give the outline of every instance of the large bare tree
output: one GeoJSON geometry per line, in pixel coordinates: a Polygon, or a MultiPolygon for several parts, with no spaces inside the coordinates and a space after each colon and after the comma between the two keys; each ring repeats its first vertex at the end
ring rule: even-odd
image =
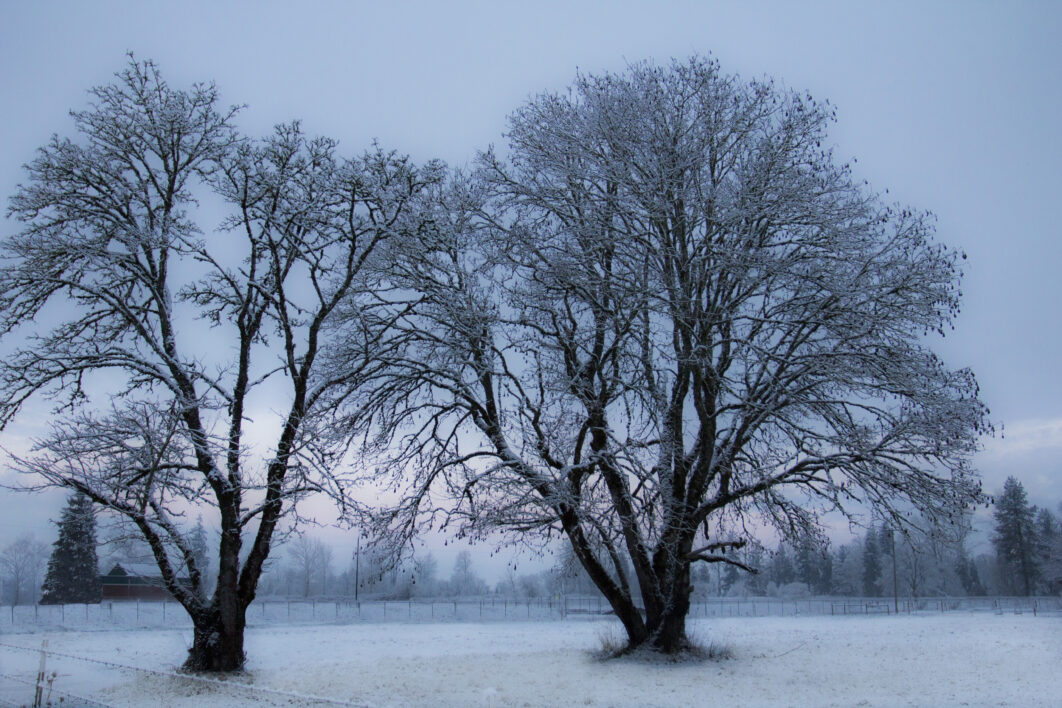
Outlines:
{"type": "Polygon", "coordinates": [[[320,540],[305,535],[301,535],[294,539],[288,550],[288,556],[294,572],[302,581],[302,598],[309,598],[315,578],[320,578],[320,586],[319,595],[327,594],[328,577],[330,573],[332,562],[332,550],[320,540]]]}
{"type": "Polygon", "coordinates": [[[23,591],[28,589],[29,599],[36,603],[40,589],[39,581],[47,560],[48,549],[44,543],[37,541],[31,533],[21,535],[5,547],[0,554],[0,571],[11,579],[12,593],[12,605],[20,605],[23,599],[23,591]]]}
{"type": "Polygon", "coordinates": [[[356,400],[374,414],[359,419],[403,493],[399,502],[375,516],[379,536],[397,544],[419,529],[447,523],[473,535],[500,529],[522,534],[562,535],[626,628],[630,646],[675,653],[688,647],[685,629],[693,562],[743,564],[732,551],[765,525],[788,535],[812,535],[826,510],[856,514],[868,504],[903,524],[912,505],[934,520],[979,497],[979,484],[967,461],[988,421],[971,372],[949,370],[926,346],[926,336],[947,330],[959,306],[959,254],[935,242],[931,215],[884,204],[825,148],[832,108],[766,81],[745,81],[723,74],[714,61],[695,59],[664,67],[640,63],[619,74],[579,77],[568,92],[535,97],[510,117],[508,158],[485,154],[473,175],[438,191],[433,233],[393,269],[374,316],[391,332],[356,400]]]}
{"type": "Polygon", "coordinates": [[[114,83],[92,90],[92,106],[74,114],[75,139],[53,138],[26,167],[27,180],[10,200],[10,212],[25,228],[4,241],[0,288],[0,332],[19,349],[0,366],[0,423],[9,423],[31,397],[57,401],[54,429],[18,465],[45,484],[72,488],[134,523],[149,544],[167,587],[190,614],[196,630],[186,667],[195,670],[234,670],[243,666],[245,612],[255,592],[277,526],[299,498],[319,491],[343,498],[337,470],[346,442],[326,423],[332,390],[344,377],[319,376],[318,357],[327,343],[323,330],[340,305],[371,287],[362,272],[394,235],[415,231],[410,206],[437,169],[418,170],[403,158],[377,149],[353,160],[338,157],[334,140],[306,138],[297,124],[283,125],[261,142],[242,139],[233,128],[234,109],[220,110],[213,85],[197,85],[186,91],[170,88],[152,63],[131,61],[114,83]],[[214,592],[207,597],[188,520],[204,510],[220,525],[214,592]],[[204,233],[196,223],[197,210],[228,215],[221,227],[204,233]]]}

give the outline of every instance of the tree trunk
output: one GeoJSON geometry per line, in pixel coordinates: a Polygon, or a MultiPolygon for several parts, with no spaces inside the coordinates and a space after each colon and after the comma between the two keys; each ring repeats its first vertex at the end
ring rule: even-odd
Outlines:
{"type": "Polygon", "coordinates": [[[659,624],[652,632],[651,644],[654,649],[665,654],[678,654],[689,650],[693,647],[686,636],[686,619],[690,605],[689,567],[686,563],[685,573],[680,573],[671,594],[671,600],[667,603],[661,616],[659,624]]]}
{"type": "Polygon", "coordinates": [[[664,654],[676,654],[689,650],[691,645],[687,638],[685,624],[690,605],[691,585],[691,562],[683,558],[689,551],[689,542],[684,538],[675,550],[669,553],[658,553],[654,568],[659,583],[660,595],[653,612],[647,612],[648,636],[643,643],[664,654]]]}
{"type": "MultiPolygon", "coordinates": [[[[646,607],[644,616],[629,596],[619,591],[597,563],[589,562],[581,553],[576,554],[592,580],[608,601],[627,634],[627,645],[619,654],[624,654],[645,647],[664,654],[678,654],[695,649],[686,634],[686,618],[690,608],[691,586],[691,563],[687,560],[679,560],[676,566],[658,568],[661,594],[655,599],[647,596],[647,589],[643,587],[643,597],[646,607]]],[[[688,553],[689,544],[681,547],[688,553]]]]}
{"type": "Polygon", "coordinates": [[[244,645],[245,613],[241,608],[234,617],[223,617],[216,604],[210,610],[193,618],[194,626],[194,634],[193,643],[183,668],[190,672],[229,672],[242,670],[245,660],[244,645]]]}
{"type": "Polygon", "coordinates": [[[644,621],[635,605],[628,599],[616,601],[606,597],[623,625],[628,637],[627,650],[634,648],[643,644],[649,635],[644,621]]]}
{"type": "MultiPolygon", "coordinates": [[[[193,613],[194,633],[193,643],[184,666],[185,670],[200,672],[226,672],[242,670],[245,659],[244,646],[245,610],[253,597],[253,589],[247,598],[241,596],[239,581],[239,561],[240,539],[238,531],[225,531],[236,526],[223,512],[222,524],[223,528],[219,550],[219,571],[213,600],[208,607],[201,611],[193,613]]],[[[234,504],[222,509],[230,509],[234,504]]]]}
{"type": "Polygon", "coordinates": [[[630,621],[622,604],[611,603],[614,610],[623,623],[627,634],[627,645],[621,653],[626,653],[645,647],[661,653],[670,655],[683,653],[694,648],[686,635],[686,619],[690,606],[690,588],[687,577],[686,583],[677,583],[670,593],[670,601],[666,602],[662,611],[649,622],[630,621]]]}

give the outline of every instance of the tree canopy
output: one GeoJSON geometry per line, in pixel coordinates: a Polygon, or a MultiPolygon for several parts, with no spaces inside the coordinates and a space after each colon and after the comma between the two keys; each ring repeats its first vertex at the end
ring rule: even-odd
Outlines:
{"type": "Polygon", "coordinates": [[[902,526],[912,505],[929,520],[946,518],[981,493],[968,459],[988,425],[972,372],[949,370],[928,347],[926,335],[946,331],[959,308],[960,254],[934,241],[932,215],[885,203],[826,147],[833,108],[771,82],[726,76],[714,61],[696,58],[666,66],[639,63],[618,74],[580,75],[567,92],[539,94],[511,115],[505,157],[490,151],[439,195],[438,217],[415,251],[402,254],[378,295],[377,324],[389,333],[375,368],[361,382],[358,410],[374,414],[359,421],[381,446],[381,463],[404,494],[400,503],[375,515],[379,532],[397,542],[422,525],[457,524],[463,533],[562,534],[627,629],[632,647],[648,642],[665,651],[682,650],[692,561],[742,563],[727,551],[744,543],[750,527],[773,526],[786,535],[813,535],[821,511],[855,513],[866,503],[902,526]]]}
{"type": "Polygon", "coordinates": [[[282,124],[260,141],[244,137],[235,128],[236,108],[222,108],[214,85],[197,84],[185,91],[169,86],[153,63],[130,60],[113,83],[93,89],[90,107],[73,113],[75,137],[54,137],[26,167],[26,181],[11,198],[9,212],[23,228],[3,241],[0,274],[0,336],[20,337],[18,349],[0,365],[0,424],[9,423],[32,396],[57,401],[53,430],[17,465],[46,484],[71,488],[136,525],[150,546],[167,587],[194,619],[195,639],[187,666],[193,669],[230,670],[242,667],[244,614],[252,599],[278,524],[300,498],[318,491],[343,500],[339,466],[346,444],[327,423],[331,392],[347,374],[322,375],[317,358],[327,343],[324,328],[342,304],[373,287],[362,275],[383,243],[415,230],[408,207],[440,171],[432,164],[422,170],[403,157],[377,148],[351,159],[338,154],[335,140],[306,136],[297,123],[282,124]],[[206,595],[201,552],[182,519],[203,504],[220,523],[213,594],[206,595]],[[223,223],[203,225],[198,218],[203,200],[229,209],[223,223]],[[271,438],[271,450],[254,449],[250,442],[271,438]],[[181,568],[187,569],[190,587],[176,580],[181,568]],[[25,332],[44,321],[53,326],[25,332]]]}

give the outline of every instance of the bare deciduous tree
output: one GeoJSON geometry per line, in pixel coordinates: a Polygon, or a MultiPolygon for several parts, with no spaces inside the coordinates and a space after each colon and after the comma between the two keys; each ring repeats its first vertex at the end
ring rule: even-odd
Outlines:
{"type": "Polygon", "coordinates": [[[456,596],[470,596],[484,594],[487,589],[486,583],[477,575],[473,566],[471,554],[469,550],[462,550],[456,557],[450,580],[450,592],[456,596]]]}
{"type": "Polygon", "coordinates": [[[319,578],[321,583],[321,593],[325,592],[332,561],[332,550],[318,539],[314,539],[306,536],[299,536],[292,543],[288,550],[288,555],[302,581],[302,597],[309,597],[315,578],[319,578]]]}
{"type": "Polygon", "coordinates": [[[431,552],[422,552],[415,557],[413,564],[412,581],[414,585],[413,594],[419,597],[434,597],[438,591],[437,569],[439,564],[431,552]]]}
{"type": "Polygon", "coordinates": [[[416,169],[403,158],[375,149],[354,160],[339,157],[333,140],[306,138],[297,124],[284,125],[258,143],[241,138],[232,125],[235,109],[219,110],[216,88],[200,84],[185,92],[168,86],[153,64],[131,61],[113,84],[93,89],[90,109],[74,113],[76,140],[54,138],[26,168],[27,180],[10,201],[10,212],[25,228],[3,242],[4,265],[0,273],[0,333],[22,343],[0,370],[0,424],[11,421],[31,396],[61,401],[54,429],[19,466],[46,484],[73,488],[133,523],[149,544],[166,586],[190,614],[196,631],[186,667],[195,670],[233,670],[242,667],[245,612],[254,595],[278,522],[303,495],[322,492],[343,498],[336,472],[347,442],[324,422],[333,400],[329,392],[343,380],[319,375],[318,357],[328,342],[323,329],[340,305],[372,285],[361,276],[384,242],[409,229],[408,206],[437,171],[416,169]],[[204,582],[184,517],[202,505],[212,508],[220,527],[212,595],[199,592],[204,582]],[[202,198],[215,207],[220,197],[231,213],[220,229],[203,233],[193,217],[202,198]],[[33,332],[33,321],[56,323],[49,331],[33,332]],[[180,569],[187,568],[191,589],[176,581],[180,569]]]}
{"type": "Polygon", "coordinates": [[[0,568],[11,581],[12,595],[12,605],[19,605],[27,595],[35,603],[40,584],[41,577],[48,555],[48,547],[43,543],[36,540],[32,534],[23,534],[6,546],[0,554],[0,568]]]}
{"type": "Polygon", "coordinates": [[[959,254],[934,242],[932,216],[883,204],[823,147],[833,109],[770,83],[722,75],[715,62],[698,59],[665,67],[637,64],[622,74],[579,77],[568,93],[537,96],[510,117],[508,159],[487,153],[472,178],[440,192],[433,232],[393,270],[376,318],[390,333],[356,399],[374,414],[360,420],[404,496],[375,518],[378,535],[397,545],[419,528],[453,523],[470,535],[496,530],[566,536],[576,557],[626,627],[630,646],[683,651],[693,562],[745,564],[731,551],[746,542],[743,529],[773,526],[787,535],[811,535],[823,510],[855,514],[868,503],[901,526],[912,504],[931,521],[978,497],[980,484],[966,462],[988,424],[972,373],[948,370],[926,346],[924,336],[946,330],[959,307],[959,254]]]}

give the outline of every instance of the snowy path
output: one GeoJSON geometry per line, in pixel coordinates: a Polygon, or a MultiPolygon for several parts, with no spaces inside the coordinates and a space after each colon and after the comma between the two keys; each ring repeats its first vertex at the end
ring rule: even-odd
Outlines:
{"type": "MultiPolygon", "coordinates": [[[[615,622],[526,622],[264,627],[247,631],[248,673],[239,680],[283,692],[324,696],[374,708],[432,705],[536,708],[540,706],[680,706],[709,705],[774,706],[1058,706],[1062,697],[1062,617],[957,613],[926,616],[739,618],[692,621],[691,629],[701,642],[727,646],[733,659],[683,664],[650,664],[634,659],[600,662],[590,655],[604,635],[620,630],[615,622]]],[[[312,705],[310,701],[264,696],[178,679],[107,670],[85,663],[57,659],[52,663],[60,673],[56,686],[115,706],[312,705]]],[[[54,651],[170,671],[182,660],[191,633],[177,630],[49,633],[50,646],[54,651]]],[[[0,673],[36,669],[36,660],[31,654],[2,651],[0,673]]],[[[38,648],[43,635],[4,634],[0,641],[38,648]]]]}

